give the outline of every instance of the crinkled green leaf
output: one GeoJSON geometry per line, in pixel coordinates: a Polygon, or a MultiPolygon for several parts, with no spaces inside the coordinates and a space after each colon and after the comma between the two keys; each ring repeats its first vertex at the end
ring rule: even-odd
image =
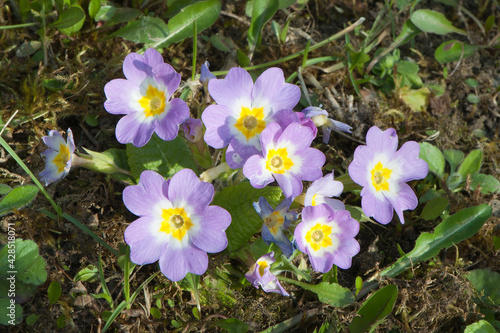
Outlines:
{"type": "Polygon", "coordinates": [[[426,203],[424,207],[420,216],[422,219],[429,220],[433,220],[439,217],[447,207],[448,205],[448,201],[447,199],[442,197],[438,197],[438,198],[433,199],[426,203]]]}
{"type": "Polygon", "coordinates": [[[472,151],[466,156],[464,160],[460,165],[457,171],[457,173],[463,177],[465,180],[468,174],[472,176],[478,173],[480,170],[482,159],[483,154],[481,149],[477,149],[472,151]]]}
{"type": "Polygon", "coordinates": [[[168,34],[168,28],[166,23],[160,18],[147,16],[142,17],[129,23],[124,27],[110,35],[112,37],[117,36],[136,43],[145,43],[147,44],[156,42],[164,39],[168,34]]]}
{"type": "Polygon", "coordinates": [[[263,28],[264,24],[274,16],[278,9],[279,4],[279,0],[253,0],[253,6],[252,13],[251,24],[247,33],[247,38],[251,52],[253,53],[253,51],[258,43],[262,28],[263,28]]]}
{"type": "Polygon", "coordinates": [[[4,215],[14,209],[18,209],[25,206],[35,199],[35,197],[39,190],[38,186],[30,185],[23,185],[25,186],[20,186],[13,189],[3,197],[3,198],[0,202],[0,216],[4,215]]]}
{"type": "Polygon", "coordinates": [[[497,332],[493,326],[488,322],[485,320],[480,320],[480,321],[473,324],[467,326],[465,329],[464,333],[495,333],[497,332]]]}
{"type": "Polygon", "coordinates": [[[223,329],[227,332],[232,333],[244,333],[248,331],[249,329],[249,325],[236,318],[229,318],[227,319],[222,319],[215,322],[216,323],[214,324],[223,329]]]}
{"type": "Polygon", "coordinates": [[[392,265],[381,272],[380,276],[392,277],[396,276],[412,265],[414,265],[419,262],[427,260],[437,255],[443,249],[449,247],[475,235],[492,214],[492,208],[486,204],[464,209],[447,218],[435,228],[433,233],[422,233],[416,241],[414,249],[399,259],[392,265]]]}
{"type": "Polygon", "coordinates": [[[440,178],[442,178],[444,174],[444,170],[445,162],[444,157],[440,150],[435,146],[429,143],[425,142],[420,142],[420,152],[419,157],[426,161],[429,167],[429,171],[436,175],[440,178]]]}
{"type": "Polygon", "coordinates": [[[15,242],[6,244],[0,251],[0,277],[4,278],[6,274],[7,276],[9,271],[16,271],[16,280],[27,284],[38,285],[44,283],[47,277],[47,273],[45,269],[46,264],[44,259],[39,254],[38,245],[34,242],[30,240],[24,240],[17,238],[15,242]],[[15,250],[15,258],[14,262],[7,260],[11,258],[8,251],[14,248],[15,250]]]}
{"type": "Polygon", "coordinates": [[[73,4],[73,5],[62,12],[59,17],[58,20],[48,26],[57,28],[60,32],[66,35],[71,35],[79,31],[83,26],[85,19],[85,13],[81,7],[77,4],[73,4]]]}
{"type": "Polygon", "coordinates": [[[95,265],[90,265],[85,268],[81,270],[75,275],[74,280],[76,282],[80,281],[84,282],[88,281],[90,282],[94,282],[98,281],[99,278],[98,269],[95,265]]]}
{"type": "Polygon", "coordinates": [[[191,169],[198,174],[198,168],[192,157],[190,149],[184,139],[179,136],[171,141],[165,141],[161,139],[155,133],[145,146],[139,148],[127,143],[128,162],[132,175],[138,180],[143,170],[153,170],[168,178],[172,176],[178,171],[185,168],[191,169]]]}
{"type": "Polygon", "coordinates": [[[189,37],[193,37],[194,29],[194,21],[196,21],[197,31],[199,33],[214,24],[219,16],[221,8],[221,4],[220,0],[208,0],[206,1],[198,2],[191,5],[187,6],[181,11],[169,20],[167,26],[168,28],[167,35],[153,41],[151,43],[150,47],[156,48],[165,47],[171,44],[179,42],[189,37]]]}
{"type": "Polygon", "coordinates": [[[485,304],[489,305],[500,306],[500,274],[496,272],[491,271],[487,269],[476,269],[466,274],[465,276],[473,285],[477,292],[479,296],[481,301],[485,304]]]}
{"type": "Polygon", "coordinates": [[[237,250],[248,242],[254,234],[260,231],[263,223],[262,218],[258,215],[253,206],[253,203],[258,201],[260,197],[265,197],[271,206],[276,206],[279,202],[282,190],[278,187],[274,187],[268,186],[262,189],[253,188],[249,182],[243,182],[235,186],[225,188],[216,194],[212,204],[225,208],[231,215],[232,221],[229,227],[226,231],[228,242],[227,250],[231,252],[237,250]]]}
{"type": "Polygon", "coordinates": [[[446,161],[450,164],[450,168],[451,172],[455,172],[456,169],[458,165],[460,165],[464,159],[465,155],[462,151],[454,149],[448,149],[443,151],[444,159],[445,157],[446,161]]]}
{"type": "Polygon", "coordinates": [[[442,35],[450,33],[458,33],[466,36],[466,32],[453,26],[453,24],[441,13],[434,11],[426,9],[422,9],[416,11],[411,14],[411,19],[412,23],[416,25],[420,30],[427,32],[434,33],[442,35]]]}
{"type": "Polygon", "coordinates": [[[392,312],[397,296],[398,289],[396,285],[387,285],[370,296],[363,304],[357,313],[360,317],[355,317],[349,327],[351,333],[360,333],[368,331],[372,332],[378,325],[382,323],[387,316],[392,312]]]}
{"type": "Polygon", "coordinates": [[[351,291],[347,288],[343,287],[336,283],[321,282],[321,283],[315,285],[299,281],[293,280],[282,276],[278,276],[280,280],[296,285],[304,289],[308,290],[317,294],[320,301],[329,305],[337,307],[343,307],[352,304],[355,300],[354,296],[351,291]]]}
{"type": "Polygon", "coordinates": [[[499,191],[500,189],[500,183],[496,178],[491,175],[481,174],[477,174],[472,177],[472,180],[470,186],[472,190],[476,190],[477,186],[481,188],[481,193],[486,194],[491,194],[499,191]]]}

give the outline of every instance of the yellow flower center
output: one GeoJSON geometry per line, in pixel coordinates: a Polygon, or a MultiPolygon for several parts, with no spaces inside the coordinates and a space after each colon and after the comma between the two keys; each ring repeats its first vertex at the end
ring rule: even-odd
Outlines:
{"type": "Polygon", "coordinates": [[[259,272],[260,276],[263,276],[265,273],[265,268],[267,268],[269,266],[267,262],[264,260],[260,260],[262,261],[258,261],[257,263],[259,266],[259,272]]]}
{"type": "Polygon", "coordinates": [[[263,107],[251,109],[243,106],[240,114],[235,124],[235,126],[245,137],[248,140],[259,134],[264,130],[266,126],[266,122],[263,120],[264,116],[263,107]]]}
{"type": "Polygon", "coordinates": [[[271,215],[264,219],[265,224],[273,235],[276,235],[280,227],[284,222],[284,218],[279,211],[275,211],[271,215]]]}
{"type": "Polygon", "coordinates": [[[67,145],[60,143],[59,152],[53,160],[53,162],[56,166],[58,170],[58,174],[59,173],[63,172],[65,167],[66,167],[68,160],[69,162],[70,156],[69,148],[67,145]]]}
{"type": "Polygon", "coordinates": [[[324,224],[317,223],[316,225],[309,230],[306,234],[305,238],[313,250],[316,251],[324,247],[332,246],[332,241],[330,236],[332,231],[332,227],[324,224]]]}
{"type": "Polygon", "coordinates": [[[171,208],[169,209],[162,209],[162,216],[163,220],[160,227],[159,231],[164,232],[171,235],[175,238],[181,242],[186,233],[193,225],[191,220],[183,208],[171,208]]]}
{"type": "Polygon", "coordinates": [[[139,101],[139,103],[144,110],[145,117],[156,116],[164,112],[166,104],[166,100],[164,92],[159,90],[153,86],[149,85],[146,91],[146,95],[142,97],[139,101]]]}
{"type": "Polygon", "coordinates": [[[391,175],[392,171],[391,169],[385,168],[384,167],[380,161],[379,161],[372,170],[371,172],[372,178],[372,183],[375,188],[376,191],[384,190],[389,191],[389,185],[388,181],[391,175]]]}
{"type": "Polygon", "coordinates": [[[319,196],[318,194],[314,194],[311,201],[312,206],[316,206],[318,205],[317,200],[318,196],[319,196]]]}
{"type": "Polygon", "coordinates": [[[266,168],[273,173],[283,174],[289,169],[293,166],[293,161],[288,157],[287,148],[281,148],[277,149],[272,149],[268,151],[266,163],[266,168]]]}

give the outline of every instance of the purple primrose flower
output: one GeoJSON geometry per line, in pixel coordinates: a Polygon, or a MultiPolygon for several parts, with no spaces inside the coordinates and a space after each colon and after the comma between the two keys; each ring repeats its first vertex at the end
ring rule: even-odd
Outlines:
{"type": "Polygon", "coordinates": [[[351,267],[352,261],[352,257],[358,253],[360,249],[359,243],[353,238],[359,231],[359,223],[351,217],[347,210],[336,211],[327,204],[321,204],[317,206],[309,206],[304,208],[302,212],[302,222],[297,225],[294,233],[298,248],[303,252],[308,254],[312,266],[314,270],[324,273],[328,272],[334,264],[343,269],[347,269],[351,267]]]}
{"type": "Polygon", "coordinates": [[[321,127],[323,135],[323,143],[328,144],[329,142],[331,131],[335,129],[336,130],[348,133],[352,133],[352,128],[348,125],[339,121],[334,120],[330,118],[328,112],[318,107],[312,106],[305,108],[302,112],[305,116],[313,121],[316,126],[321,127]]]}
{"type": "Polygon", "coordinates": [[[373,125],[369,130],[366,137],[367,146],[358,146],[354,153],[354,159],[347,169],[352,180],[363,187],[361,192],[363,212],[383,224],[389,223],[392,219],[395,210],[401,222],[404,223],[403,210],[411,210],[416,208],[418,200],[414,192],[406,182],[413,180],[425,178],[428,172],[428,166],[426,162],[419,158],[420,145],[414,141],[406,142],[398,151],[398,138],[395,130],[391,128],[384,131],[373,125]]]}
{"type": "Polygon", "coordinates": [[[226,160],[229,166],[234,169],[241,167],[250,156],[261,153],[261,148],[259,138],[268,123],[275,121],[275,114],[279,111],[284,109],[291,111],[300,100],[300,87],[285,82],[284,75],[280,68],[271,68],[263,72],[254,83],[249,73],[241,68],[232,68],[224,79],[213,79],[209,81],[208,86],[209,93],[217,104],[208,106],[202,114],[202,120],[206,127],[205,140],[207,144],[217,149],[228,146],[226,153],[226,160]]]}
{"type": "Polygon", "coordinates": [[[313,181],[321,177],[322,173],[321,169],[326,159],[325,155],[317,149],[309,147],[314,137],[312,130],[306,126],[301,126],[298,122],[292,123],[283,130],[279,124],[275,123],[269,124],[263,132],[260,137],[262,148],[262,155],[253,155],[248,159],[243,168],[244,175],[249,179],[253,187],[258,188],[262,188],[276,179],[286,198],[296,197],[302,193],[303,185],[301,180],[313,181]]]}
{"type": "Polygon", "coordinates": [[[281,294],[284,296],[289,296],[288,292],[282,287],[278,279],[275,275],[270,272],[270,268],[271,264],[275,262],[274,256],[274,252],[271,252],[259,258],[256,262],[245,275],[248,281],[256,288],[262,287],[265,292],[273,292],[281,294]]]}
{"type": "Polygon", "coordinates": [[[127,186],[123,192],[123,199],[126,207],[139,218],[130,224],[125,231],[125,240],[131,249],[130,257],[132,262],[140,265],[152,263],[158,260],[162,272],[169,280],[178,281],[185,277],[188,272],[199,275],[203,274],[207,270],[208,264],[207,252],[212,253],[220,252],[226,248],[228,242],[225,232],[231,221],[231,215],[224,209],[217,206],[209,206],[214,196],[214,187],[209,183],[201,182],[192,170],[184,169],[177,172],[168,182],[156,172],[147,170],[141,173],[139,185],[127,186]]]}
{"type": "Polygon", "coordinates": [[[125,116],[119,120],[116,129],[117,140],[121,143],[131,143],[135,146],[142,147],[149,141],[154,131],[162,139],[168,141],[172,140],[177,136],[180,124],[189,117],[189,109],[186,103],[178,98],[170,99],[178,87],[182,77],[172,67],[164,62],[160,53],[153,49],[147,49],[143,55],[132,53],[125,58],[123,65],[123,71],[126,79],[115,79],[107,83],[104,88],[107,100],[104,104],[105,109],[110,113],[119,115],[124,114],[125,116]]]}
{"type": "Polygon", "coordinates": [[[190,117],[185,121],[180,126],[183,131],[186,138],[188,140],[191,142],[197,142],[201,140],[203,132],[202,125],[202,121],[199,119],[197,119],[190,117]]]}
{"type": "Polygon", "coordinates": [[[272,208],[264,197],[260,197],[258,202],[253,203],[254,208],[264,221],[262,228],[262,238],[269,246],[272,241],[279,247],[285,256],[290,257],[293,253],[293,249],[292,244],[289,239],[285,236],[284,232],[297,217],[297,213],[293,211],[288,211],[293,199],[285,199],[274,209],[272,208]]]}
{"type": "Polygon", "coordinates": [[[67,139],[65,142],[60,133],[55,130],[51,130],[48,136],[41,137],[43,141],[49,148],[40,154],[46,159],[44,170],[40,174],[41,180],[44,181],[46,186],[64,177],[69,173],[74,155],[75,147],[72,131],[68,127],[67,134],[67,139]]]}
{"type": "Polygon", "coordinates": [[[209,69],[209,65],[210,66],[208,61],[205,61],[205,63],[201,65],[200,83],[202,83],[202,85],[207,86],[209,81],[216,78],[216,76],[211,73],[209,69]]]}
{"type": "Polygon", "coordinates": [[[334,180],[334,176],[333,172],[313,182],[309,188],[307,189],[304,201],[304,206],[316,206],[320,204],[325,203],[332,207],[335,210],[344,210],[345,206],[342,201],[330,198],[332,197],[339,197],[343,190],[343,184],[339,181],[334,180]]]}

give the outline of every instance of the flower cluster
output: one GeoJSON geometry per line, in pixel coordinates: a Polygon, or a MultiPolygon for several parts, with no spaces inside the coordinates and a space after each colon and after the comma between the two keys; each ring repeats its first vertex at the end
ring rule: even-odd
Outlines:
{"type": "MultiPolygon", "coordinates": [[[[232,68],[224,79],[218,79],[208,70],[208,61],[203,65],[200,80],[214,102],[203,111],[200,119],[190,118],[190,109],[184,101],[173,96],[179,86],[181,77],[156,50],[148,49],[143,55],[132,53],[126,56],[123,66],[125,79],[114,79],[105,85],[106,101],[103,106],[110,113],[125,116],[118,121],[115,134],[120,143],[130,143],[138,147],[144,146],[155,132],[162,140],[172,141],[182,128],[186,139],[199,148],[198,153],[208,151],[207,145],[217,149],[226,148],[225,162],[214,169],[240,168],[252,186],[261,189],[276,181],[286,199],[273,208],[263,196],[253,206],[262,219],[262,238],[266,244],[276,243],[279,256],[292,257],[299,250],[307,255],[314,270],[325,273],[335,265],[343,269],[351,268],[352,258],[361,250],[356,238],[361,225],[349,214],[341,200],[332,198],[342,195],[345,186],[334,178],[334,172],[322,175],[326,157],[321,151],[311,146],[320,127],[323,132],[323,142],[328,143],[332,129],[351,133],[351,126],[329,118],[328,112],[316,107],[309,107],[299,112],[294,111],[301,94],[299,87],[285,82],[283,71],[278,68],[267,69],[254,81],[248,72],[241,68],[232,68]],[[295,211],[300,203],[304,205],[300,215],[295,211]],[[304,181],[312,182],[304,193],[304,181]],[[299,222],[291,225],[301,215],[299,222]]],[[[211,204],[215,192],[213,184],[201,181],[192,170],[183,169],[167,180],[154,171],[143,171],[138,184],[129,186],[123,192],[124,205],[138,218],[126,228],[124,238],[130,249],[130,261],[142,265],[158,261],[162,273],[172,281],[179,281],[189,273],[201,275],[208,269],[208,253],[216,253],[224,250],[229,242],[225,231],[231,223],[231,215],[225,209],[211,204]]],[[[407,141],[398,151],[398,138],[394,129],[382,130],[373,126],[367,133],[366,145],[357,148],[347,172],[353,181],[362,186],[361,205],[365,214],[384,224],[391,222],[394,210],[404,224],[403,211],[415,208],[419,200],[406,182],[426,177],[428,170],[426,162],[419,158],[419,144],[407,141]]],[[[40,175],[47,185],[65,176],[71,167],[75,149],[71,129],[66,142],[57,131],[52,131],[42,139],[50,149],[44,152],[46,166],[40,175]]],[[[273,251],[256,260],[252,259],[246,277],[254,287],[288,296],[270,267],[276,260],[273,251]]]]}

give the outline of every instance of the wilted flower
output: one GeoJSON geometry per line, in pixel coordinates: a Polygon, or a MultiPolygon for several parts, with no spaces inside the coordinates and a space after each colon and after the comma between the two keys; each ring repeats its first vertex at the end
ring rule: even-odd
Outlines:
{"type": "Polygon", "coordinates": [[[329,142],[331,131],[335,129],[336,130],[348,133],[351,133],[352,128],[348,125],[339,121],[334,120],[330,118],[328,112],[318,107],[311,106],[306,108],[301,112],[307,117],[311,119],[317,127],[321,127],[323,135],[323,143],[328,144],[329,142]]]}
{"type": "Polygon", "coordinates": [[[270,268],[271,264],[275,262],[274,256],[274,252],[271,252],[259,258],[256,262],[245,275],[247,279],[254,287],[259,288],[260,285],[265,292],[273,292],[281,294],[284,296],[290,296],[287,292],[281,285],[278,279],[275,275],[270,272],[270,268]]]}
{"type": "Polygon", "coordinates": [[[162,139],[168,141],[173,140],[178,134],[179,125],[189,117],[189,108],[183,100],[176,98],[170,99],[178,87],[181,79],[180,75],[169,65],[163,62],[161,54],[153,49],[147,49],[143,56],[133,52],[125,58],[123,65],[124,76],[128,79],[115,79],[107,83],[104,89],[107,99],[103,106],[109,113],[127,115],[119,120],[116,129],[117,140],[121,143],[131,143],[138,147],[144,146],[150,139],[154,131],[162,139]]]}
{"type": "Polygon", "coordinates": [[[334,180],[334,176],[333,172],[313,182],[309,188],[307,189],[304,201],[304,206],[316,206],[320,204],[325,203],[332,207],[335,210],[344,210],[345,206],[340,200],[332,199],[330,197],[339,197],[343,190],[343,185],[341,182],[334,180]]]}
{"type": "Polygon", "coordinates": [[[311,206],[305,207],[302,211],[302,222],[297,225],[294,234],[299,250],[308,254],[312,266],[314,270],[324,273],[328,272],[332,268],[333,264],[343,269],[347,269],[351,267],[352,261],[352,257],[358,253],[360,249],[359,243],[353,238],[359,231],[359,223],[351,217],[347,210],[336,211],[331,207],[326,204],[321,204],[317,206],[311,206]]]}
{"type": "Polygon", "coordinates": [[[384,224],[391,222],[395,210],[402,224],[404,222],[403,210],[415,209],[418,203],[418,199],[410,186],[406,182],[426,177],[428,170],[427,162],[419,158],[420,145],[413,141],[406,142],[398,151],[398,138],[395,130],[391,128],[384,131],[373,125],[369,130],[366,137],[367,146],[358,146],[354,153],[354,158],[348,169],[351,179],[363,187],[361,192],[362,200],[362,208],[365,214],[384,224]]]}
{"type": "Polygon", "coordinates": [[[192,142],[198,142],[202,137],[203,132],[202,125],[202,121],[199,119],[197,119],[190,117],[185,121],[180,126],[183,131],[186,138],[188,140],[192,142]]]}
{"type": "Polygon", "coordinates": [[[313,181],[321,177],[322,173],[321,169],[326,159],[325,155],[317,149],[309,147],[314,138],[312,130],[306,126],[302,126],[298,123],[292,123],[283,131],[278,123],[270,123],[262,133],[260,137],[262,148],[262,155],[253,155],[248,159],[243,168],[243,172],[254,188],[262,188],[276,179],[287,199],[301,194],[303,187],[302,180],[313,181]]]}
{"type": "Polygon", "coordinates": [[[225,231],[231,221],[231,215],[224,209],[217,206],[209,206],[214,196],[214,187],[209,183],[201,182],[191,169],[183,169],[175,174],[168,182],[156,172],[147,170],[141,173],[139,185],[127,186],[123,192],[123,199],[126,207],[140,218],[131,223],[125,231],[125,240],[131,249],[130,257],[132,262],[140,265],[152,263],[158,260],[162,273],[169,279],[173,281],[181,280],[188,272],[199,275],[203,274],[207,270],[208,264],[207,252],[212,253],[219,252],[225,249],[228,243],[225,231]]]}
{"type": "Polygon", "coordinates": [[[65,142],[60,133],[55,130],[51,130],[48,136],[44,136],[42,140],[49,148],[40,154],[45,157],[45,168],[41,173],[40,171],[41,180],[45,182],[46,186],[66,176],[70,170],[74,156],[75,146],[72,131],[68,127],[67,134],[67,139],[65,142]]]}
{"type": "Polygon", "coordinates": [[[216,76],[211,73],[209,69],[209,65],[210,66],[208,61],[204,61],[206,62],[203,65],[202,63],[201,70],[200,79],[199,79],[202,84],[202,85],[207,86],[209,81],[216,78],[216,76]]]}
{"type": "Polygon", "coordinates": [[[254,202],[253,206],[257,212],[264,221],[262,228],[262,238],[268,245],[272,242],[277,245],[285,256],[290,257],[293,252],[292,242],[285,236],[284,231],[290,226],[291,222],[297,219],[297,213],[293,211],[288,211],[293,199],[286,199],[279,203],[275,210],[272,208],[264,197],[260,197],[258,202],[254,202]]]}
{"type": "Polygon", "coordinates": [[[300,98],[300,87],[285,82],[284,75],[280,68],[271,68],[265,71],[259,76],[254,84],[250,74],[242,68],[232,68],[224,79],[213,79],[208,82],[208,91],[217,104],[208,106],[202,114],[202,120],[206,127],[205,138],[206,143],[215,148],[222,148],[228,146],[226,153],[226,160],[229,166],[234,169],[241,167],[250,156],[261,153],[261,148],[259,138],[268,123],[277,120],[273,117],[278,111],[286,109],[290,111],[298,102],[300,98]]]}

